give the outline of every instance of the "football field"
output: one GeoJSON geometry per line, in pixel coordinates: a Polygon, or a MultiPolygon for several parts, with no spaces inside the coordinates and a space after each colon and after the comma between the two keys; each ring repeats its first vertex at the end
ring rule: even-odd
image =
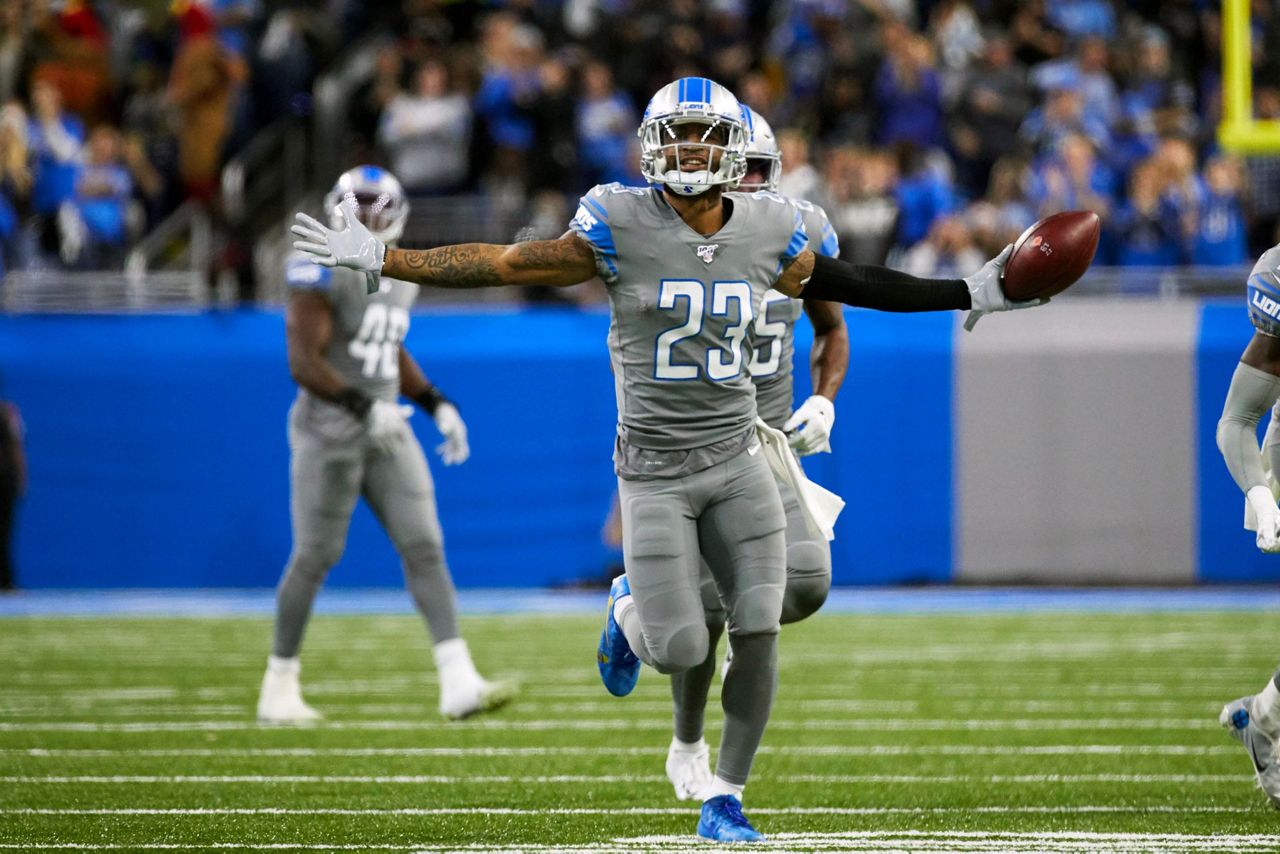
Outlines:
{"type": "MultiPolygon", "coordinates": [[[[697,806],[675,801],[662,769],[670,736],[669,685],[647,668],[631,698],[613,699],[600,686],[593,658],[600,620],[594,615],[513,614],[466,617],[463,626],[482,672],[523,681],[522,699],[496,714],[452,725],[436,717],[434,671],[420,621],[410,616],[316,616],[303,653],[305,695],[328,719],[313,729],[258,727],[252,715],[271,630],[266,617],[16,617],[0,620],[0,848],[23,850],[526,851],[626,852],[716,850],[694,839],[697,806]]],[[[1258,689],[1277,662],[1275,619],[1269,611],[1079,613],[823,614],[782,632],[779,699],[746,795],[746,813],[770,839],[756,849],[802,851],[1280,851],[1280,816],[1256,789],[1244,753],[1216,724],[1222,702],[1258,689]]],[[[709,717],[712,748],[719,733],[718,678],[709,717]]]]}

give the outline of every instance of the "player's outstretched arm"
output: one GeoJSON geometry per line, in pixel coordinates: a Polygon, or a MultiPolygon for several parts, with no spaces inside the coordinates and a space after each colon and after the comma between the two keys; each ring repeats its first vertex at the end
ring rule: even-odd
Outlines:
{"type": "Polygon", "coordinates": [[[1011,245],[984,265],[978,272],[964,279],[926,279],[879,266],[853,264],[805,250],[783,271],[773,288],[790,296],[832,301],[885,311],[910,312],[949,310],[970,310],[980,314],[1039,306],[1048,300],[1011,301],[1005,297],[998,283],[1012,249],[1011,245]]]}
{"type": "Polygon", "coordinates": [[[576,235],[555,240],[535,241],[505,246],[492,244],[464,244],[425,250],[393,249],[387,247],[356,218],[352,199],[346,199],[339,207],[345,226],[338,230],[329,228],[305,213],[297,213],[291,230],[296,237],[294,248],[312,255],[316,263],[326,266],[343,266],[375,276],[384,274],[390,277],[435,287],[470,288],[522,285],[568,286],[589,280],[596,275],[595,257],[590,247],[576,235]]]}

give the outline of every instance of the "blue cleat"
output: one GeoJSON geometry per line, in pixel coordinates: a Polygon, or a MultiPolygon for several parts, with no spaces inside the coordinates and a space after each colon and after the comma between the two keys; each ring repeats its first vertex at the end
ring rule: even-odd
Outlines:
{"type": "Polygon", "coordinates": [[[698,836],[711,840],[723,842],[743,842],[762,841],[766,838],[752,826],[743,814],[741,803],[738,798],[732,795],[720,795],[704,802],[697,830],[698,836]]]}
{"type": "Polygon", "coordinates": [[[1280,758],[1277,754],[1277,741],[1257,725],[1252,716],[1253,696],[1247,696],[1236,700],[1224,706],[1220,713],[1219,722],[1236,739],[1241,742],[1248,754],[1254,769],[1258,785],[1276,807],[1280,807],[1280,758]]]}
{"type": "Polygon", "coordinates": [[[630,647],[622,630],[614,618],[614,605],[617,600],[630,594],[629,582],[625,573],[612,580],[608,602],[606,621],[599,643],[597,653],[598,668],[605,687],[614,696],[625,696],[632,692],[637,682],[641,663],[630,647]]]}

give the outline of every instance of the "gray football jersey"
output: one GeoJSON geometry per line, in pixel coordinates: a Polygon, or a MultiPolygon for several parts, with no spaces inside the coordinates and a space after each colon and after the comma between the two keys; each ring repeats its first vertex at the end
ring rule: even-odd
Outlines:
{"type": "MultiPolygon", "coordinates": [[[[291,290],[310,290],[322,294],[333,308],[332,336],[325,355],[329,362],[348,384],[375,399],[395,400],[400,392],[399,349],[410,325],[410,311],[419,290],[418,285],[382,276],[380,291],[367,295],[364,274],[344,268],[329,268],[315,264],[303,253],[294,253],[286,260],[286,282],[291,290]]],[[[358,434],[361,428],[349,412],[300,388],[295,407],[295,416],[308,426],[334,439],[346,439],[358,434]]]]}
{"type": "MultiPolygon", "coordinates": [[[[749,367],[751,376],[756,385],[757,407],[761,418],[772,427],[781,429],[793,410],[794,331],[796,323],[803,311],[803,301],[771,290],[766,295],[752,329],[751,344],[753,352],[749,367]]],[[[817,254],[833,257],[839,256],[838,238],[824,210],[819,206],[804,200],[787,198],[787,202],[799,211],[809,237],[809,248],[817,254]]]]}
{"type": "Polygon", "coordinates": [[[810,243],[798,210],[773,194],[726,194],[733,208],[727,224],[712,237],[703,237],[688,226],[657,189],[612,185],[598,186],[583,197],[570,227],[593,246],[600,276],[608,287],[612,311],[609,339],[619,417],[619,473],[626,477],[628,448],[665,452],[684,451],[729,442],[752,428],[756,415],[754,387],[746,365],[752,355],[747,340],[762,300],[787,262],[801,253],[810,243]]]}

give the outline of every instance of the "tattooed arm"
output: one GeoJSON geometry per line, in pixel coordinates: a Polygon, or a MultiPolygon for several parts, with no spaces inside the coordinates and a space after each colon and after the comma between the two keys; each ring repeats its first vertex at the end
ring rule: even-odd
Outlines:
{"type": "Polygon", "coordinates": [[[571,232],[556,240],[531,241],[507,246],[472,243],[422,250],[387,248],[381,273],[392,278],[438,287],[455,288],[470,288],[518,285],[570,286],[593,278],[596,274],[595,258],[591,247],[581,238],[571,232]]]}

